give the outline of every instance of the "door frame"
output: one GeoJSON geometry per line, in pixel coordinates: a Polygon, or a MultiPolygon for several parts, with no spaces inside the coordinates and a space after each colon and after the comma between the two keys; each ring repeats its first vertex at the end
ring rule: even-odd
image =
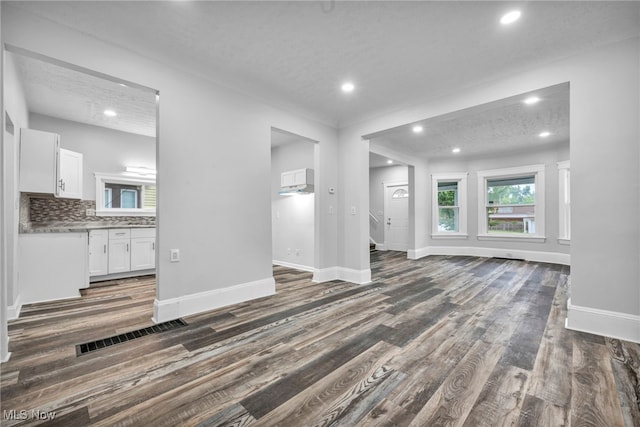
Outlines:
{"type": "MultiPolygon", "coordinates": [[[[386,222],[384,219],[388,217],[389,209],[389,202],[388,189],[392,187],[405,186],[409,189],[409,185],[408,181],[383,181],[383,196],[384,204],[383,209],[384,213],[383,217],[383,234],[384,242],[381,248],[377,247],[382,245],[377,245],[376,249],[383,250],[389,250],[387,231],[386,222]]],[[[411,192],[409,192],[409,197],[411,197],[411,192]]],[[[407,232],[409,238],[409,229],[407,232]]]]}

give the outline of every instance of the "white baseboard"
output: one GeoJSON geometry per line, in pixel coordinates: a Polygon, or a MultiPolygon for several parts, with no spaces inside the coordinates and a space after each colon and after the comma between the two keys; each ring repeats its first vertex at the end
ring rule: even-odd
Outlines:
{"type": "Polygon", "coordinates": [[[365,284],[371,282],[371,269],[362,270],[358,270],[342,267],[330,267],[328,268],[315,270],[313,278],[313,282],[317,282],[317,283],[335,280],[341,280],[358,284],[365,284]]]}
{"type": "Polygon", "coordinates": [[[386,245],[383,243],[379,243],[381,244],[376,244],[375,248],[376,250],[385,251],[387,250],[386,245]]]}
{"type": "Polygon", "coordinates": [[[413,250],[412,248],[408,252],[408,259],[418,259],[430,255],[466,256],[489,257],[494,257],[518,259],[523,259],[529,261],[541,262],[566,265],[570,265],[570,255],[562,253],[521,250],[496,248],[477,247],[439,246],[430,246],[413,250]]]}
{"type": "Polygon", "coordinates": [[[573,305],[569,299],[567,306],[567,317],[565,323],[566,328],[589,333],[633,342],[640,343],[640,316],[617,312],[581,306],[573,305]]]}
{"type": "Polygon", "coordinates": [[[230,305],[275,294],[275,282],[273,277],[268,278],[220,289],[215,289],[207,291],[164,300],[155,299],[154,304],[154,314],[152,320],[157,323],[173,320],[185,316],[211,310],[230,305]]]}
{"type": "Polygon", "coordinates": [[[315,269],[312,280],[313,282],[318,283],[326,282],[339,279],[338,267],[328,267],[330,268],[319,269],[315,269]]]}
{"type": "Polygon", "coordinates": [[[21,297],[19,294],[14,304],[10,306],[7,307],[7,320],[13,320],[18,319],[21,311],[22,306],[21,297]]]}
{"type": "Polygon", "coordinates": [[[8,362],[11,356],[11,352],[8,352],[4,357],[0,359],[0,363],[3,363],[8,362]]]}
{"type": "Polygon", "coordinates": [[[149,269],[145,270],[141,270],[109,274],[105,275],[95,276],[89,276],[89,287],[93,283],[104,281],[120,279],[125,278],[130,278],[156,274],[156,269],[149,269]]]}
{"type": "Polygon", "coordinates": [[[272,260],[272,264],[285,267],[294,269],[304,271],[315,273],[316,269],[310,266],[286,262],[287,261],[272,260]]]}

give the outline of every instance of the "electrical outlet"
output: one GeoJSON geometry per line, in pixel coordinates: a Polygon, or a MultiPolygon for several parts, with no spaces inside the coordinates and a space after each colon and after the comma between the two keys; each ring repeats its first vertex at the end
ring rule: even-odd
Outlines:
{"type": "Polygon", "coordinates": [[[351,215],[356,215],[357,211],[355,206],[351,206],[351,207],[350,211],[351,215]]]}
{"type": "Polygon", "coordinates": [[[96,214],[95,209],[86,209],[85,215],[88,216],[95,216],[96,214]]]}
{"type": "Polygon", "coordinates": [[[170,262],[179,262],[180,260],[180,253],[179,249],[171,249],[170,252],[170,262]]]}

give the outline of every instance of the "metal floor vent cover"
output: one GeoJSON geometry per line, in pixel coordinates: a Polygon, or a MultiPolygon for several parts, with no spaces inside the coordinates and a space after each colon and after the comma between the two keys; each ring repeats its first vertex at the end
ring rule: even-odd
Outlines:
{"type": "Polygon", "coordinates": [[[76,345],[76,355],[79,356],[104,348],[136,339],[145,336],[167,331],[188,325],[183,319],[177,319],[157,324],[144,328],[98,340],[76,345]]]}

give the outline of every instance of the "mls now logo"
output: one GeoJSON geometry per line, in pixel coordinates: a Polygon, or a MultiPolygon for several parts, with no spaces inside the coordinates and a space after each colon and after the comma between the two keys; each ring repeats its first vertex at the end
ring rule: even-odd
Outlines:
{"type": "Polygon", "coordinates": [[[52,411],[33,410],[29,411],[25,410],[17,410],[3,410],[3,418],[6,420],[26,420],[30,419],[41,420],[52,420],[56,417],[56,413],[52,411]]]}

